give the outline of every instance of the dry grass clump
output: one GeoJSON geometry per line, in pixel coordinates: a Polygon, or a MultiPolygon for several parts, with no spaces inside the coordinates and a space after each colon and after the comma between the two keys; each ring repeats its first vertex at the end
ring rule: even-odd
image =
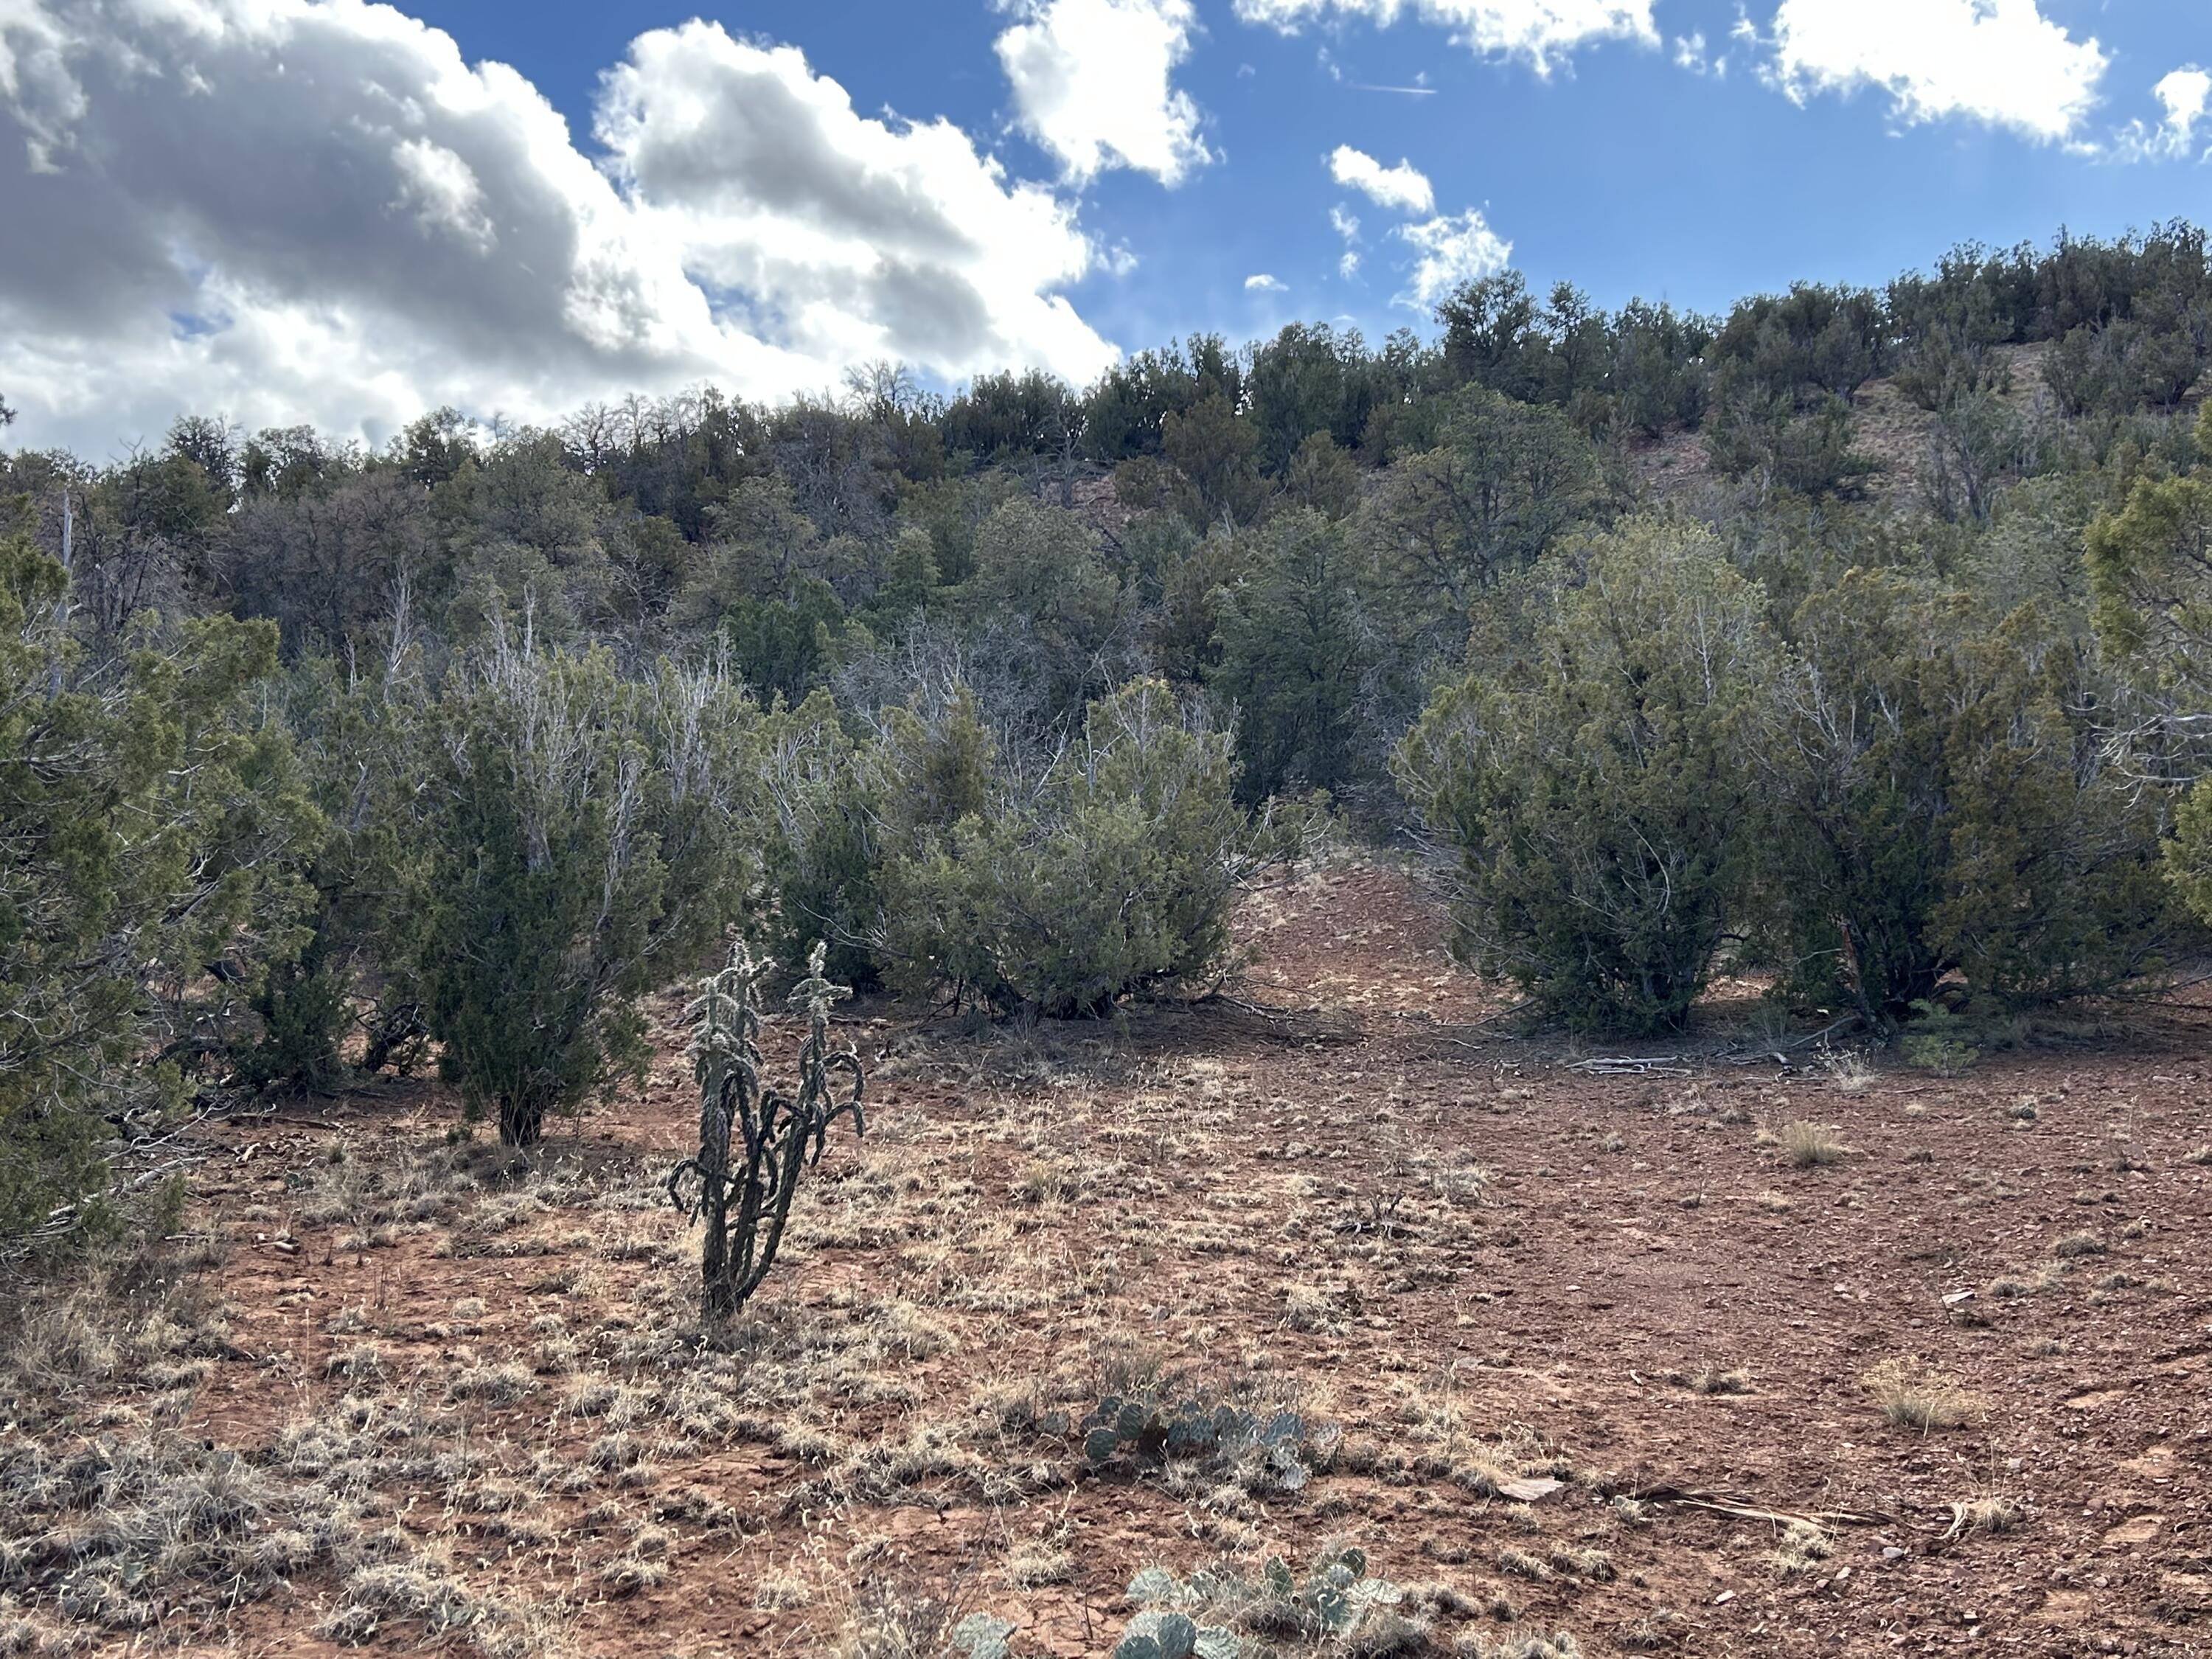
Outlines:
{"type": "Polygon", "coordinates": [[[1885,1417],[1893,1424],[1925,1432],[1961,1427],[1979,1420],[1987,1412],[1987,1401],[1947,1376],[1899,1358],[1880,1364],[1864,1375],[1863,1384],[1885,1417]]]}
{"type": "Polygon", "coordinates": [[[1583,1652],[1573,1635],[1564,1632],[1547,1635],[1540,1632],[1516,1632],[1494,1637],[1478,1632],[1464,1634],[1453,1650],[1465,1659],[1580,1659],[1583,1652]]]}
{"type": "Polygon", "coordinates": [[[119,1636],[197,1620],[266,1595],[291,1578],[327,1562],[345,1575],[343,1602],[331,1615],[331,1632],[370,1632],[394,1620],[422,1620],[434,1632],[483,1625],[488,1636],[477,1645],[487,1656],[522,1652],[510,1639],[517,1618],[471,1599],[404,1533],[363,1534],[355,1502],[185,1437],[159,1435],[129,1440],[100,1437],[60,1453],[31,1442],[0,1455],[0,1590],[20,1607],[48,1610],[72,1626],[119,1636]]]}
{"type": "Polygon", "coordinates": [[[1075,1562],[1069,1552],[1046,1540],[1030,1540],[1017,1543],[1008,1554],[1005,1571],[1009,1583],[1019,1588],[1036,1588],[1071,1583],[1075,1576],[1075,1562]]]}
{"type": "Polygon", "coordinates": [[[479,1595],[458,1578],[442,1555],[421,1551],[402,1530],[395,1528],[365,1536],[348,1551],[338,1601],[317,1624],[316,1634],[347,1645],[366,1644],[398,1628],[423,1638],[457,1639],[483,1659],[524,1659],[545,1650],[532,1609],[510,1597],[479,1595]]]}
{"type": "Polygon", "coordinates": [[[1345,1328],[1341,1310],[1327,1287],[1298,1282],[1285,1287],[1285,1323],[1292,1330],[1310,1334],[1340,1334],[1345,1328]]]}
{"type": "Polygon", "coordinates": [[[1863,1054],[1854,1051],[1837,1051],[1824,1057],[1822,1065],[1832,1086],[1844,1094],[1855,1097],[1865,1093],[1877,1079],[1878,1074],[1863,1054]]]}
{"type": "Polygon", "coordinates": [[[343,1352],[332,1353],[325,1364],[325,1376],[359,1382],[377,1382],[386,1376],[389,1369],[383,1350],[375,1342],[363,1342],[343,1352]]]}
{"type": "Polygon", "coordinates": [[[10,1590],[49,1594],[70,1613],[123,1630],[143,1628],[177,1607],[190,1607],[198,1579],[226,1577],[252,1567],[252,1538],[280,1508],[280,1496],[264,1475],[232,1454],[210,1454],[193,1443],[153,1436],[131,1441],[100,1440],[60,1453],[32,1441],[0,1454],[0,1494],[4,1494],[8,1547],[0,1581],[10,1590]]]}
{"type": "Polygon", "coordinates": [[[1796,1577],[1810,1571],[1831,1556],[1834,1546],[1826,1532],[1811,1522],[1801,1520],[1790,1522],[1777,1548],[1768,1557],[1769,1563],[1781,1577],[1796,1577]]]}
{"type": "Polygon", "coordinates": [[[829,1651],[829,1659],[944,1659],[958,1616],[957,1607],[923,1588],[859,1573],[854,1599],[829,1651]]]}
{"type": "Polygon", "coordinates": [[[1692,1392],[1703,1395],[1740,1395],[1750,1393],[1752,1385],[1749,1373],[1741,1369],[1726,1369],[1708,1365],[1691,1374],[1685,1380],[1685,1384],[1692,1392]]]}
{"type": "Polygon", "coordinates": [[[1851,1151],[1837,1135],[1832,1127],[1796,1119],[1784,1125],[1775,1139],[1794,1168],[1805,1169],[1830,1166],[1840,1162],[1851,1151]]]}
{"type": "Polygon", "coordinates": [[[455,1374],[447,1382],[447,1399],[506,1406],[521,1399],[536,1386],[531,1368],[514,1363],[474,1364],[455,1374]]]}
{"type": "Polygon", "coordinates": [[[227,1308],[189,1290],[170,1286],[149,1300],[140,1287],[162,1264],[134,1255],[125,1255],[78,1264],[68,1286],[35,1285],[0,1303],[0,1323],[9,1334],[0,1347],[0,1418],[31,1431],[54,1413],[100,1391],[116,1389],[155,1390],[190,1386],[198,1380],[196,1362],[220,1358],[232,1351],[227,1308]]]}
{"type": "Polygon", "coordinates": [[[1552,1568],[1541,1558],[1514,1547],[1501,1547],[1496,1558],[1496,1565],[1501,1571],[1536,1583],[1548,1582],[1553,1577],[1552,1568]]]}
{"type": "Polygon", "coordinates": [[[2002,1534],[2015,1528],[2026,1518],[2022,1506],[2001,1495],[1989,1494],[1978,1498],[1954,1502],[1950,1506],[1953,1520],[1945,1538],[1954,1540],[1966,1536],[2002,1534]]]}
{"type": "Polygon", "coordinates": [[[2104,1254],[2109,1247],[2097,1233],[2083,1231],[2065,1235],[2056,1241],[2052,1247],[2052,1255],[2063,1259],[2077,1258],[2104,1254]]]}
{"type": "Polygon", "coordinates": [[[394,1240],[397,1224],[428,1224],[449,1220],[463,1198],[479,1190],[478,1178],[465,1166],[465,1156],[442,1146],[423,1148],[404,1145],[381,1148],[376,1159],[362,1158],[343,1142],[331,1147],[301,1208],[301,1218],[312,1226],[350,1226],[373,1245],[394,1240]]]}

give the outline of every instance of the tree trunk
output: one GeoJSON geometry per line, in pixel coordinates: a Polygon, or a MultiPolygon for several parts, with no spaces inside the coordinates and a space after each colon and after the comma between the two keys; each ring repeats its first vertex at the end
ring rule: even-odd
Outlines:
{"type": "Polygon", "coordinates": [[[543,1139],[544,1111],[543,1103],[527,1099],[509,1098],[501,1100],[499,1113],[499,1130],[502,1145],[525,1150],[535,1147],[543,1139]]]}

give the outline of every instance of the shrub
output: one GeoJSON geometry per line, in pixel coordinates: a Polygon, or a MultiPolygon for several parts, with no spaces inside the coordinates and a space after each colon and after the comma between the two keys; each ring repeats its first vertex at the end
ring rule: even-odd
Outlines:
{"type": "MultiPolygon", "coordinates": [[[[372,673],[319,658],[296,664],[284,679],[283,719],[297,754],[302,785],[324,815],[319,835],[301,850],[299,875],[308,898],[303,920],[307,935],[295,957],[271,966],[252,998],[260,1024],[233,1047],[234,1080],[251,1086],[325,1091],[337,1087],[352,1072],[340,1054],[346,1029],[356,1021],[356,996],[365,984],[378,983],[377,968],[403,966],[393,951],[394,896],[404,889],[405,867],[420,855],[416,837],[404,833],[429,779],[422,684],[412,653],[395,651],[372,673]]],[[[374,1030],[393,1017],[404,1026],[418,1025],[403,994],[397,1002],[367,1017],[372,1035],[364,1054],[370,1070],[379,1069],[398,1046],[374,1030]]]]}
{"type": "Polygon", "coordinates": [[[1901,1047],[1908,1063],[1945,1078],[1954,1077],[1971,1068],[1980,1059],[1979,1047],[1972,1041],[1971,1026],[1954,1012],[1939,1003],[1923,998],[1911,1005],[1917,1023],[1904,1032],[1901,1047]]]}
{"type": "Polygon", "coordinates": [[[1251,851],[1250,826],[1231,799],[1229,740],[1182,708],[1161,682],[1139,681],[1090,707],[1083,734],[1025,799],[1001,785],[988,814],[969,814],[945,831],[923,833],[914,853],[891,860],[884,872],[885,949],[894,980],[908,988],[1056,1018],[1100,1013],[1127,994],[1199,980],[1227,954],[1230,902],[1251,851]]]}
{"type": "Polygon", "coordinates": [[[775,920],[778,949],[793,956],[817,939],[827,943],[827,971],[866,989],[880,983],[884,946],[883,878],[887,861],[915,854],[925,836],[987,810],[994,748],[969,690],[957,686],[947,697],[884,710],[872,740],[848,734],[831,697],[819,692],[796,710],[772,714],[763,725],[763,794],[775,823],[768,846],[769,876],[777,896],[775,920]]]}
{"type": "Polygon", "coordinates": [[[1849,405],[1839,398],[1828,398],[1802,411],[1784,395],[1770,401],[1753,398],[1729,405],[1706,422],[1706,447],[1715,467],[1729,477],[1751,480],[1765,490],[1787,489],[1808,497],[1847,493],[1876,469],[1876,462],[1850,448],[1851,429],[1849,405]]]}
{"type": "Polygon", "coordinates": [[[276,628],[267,623],[193,622],[167,641],[140,629],[122,661],[88,666],[69,639],[67,573],[21,535],[0,536],[0,1236],[21,1233],[82,1213],[70,1208],[100,1182],[112,1125],[157,1118],[180,1067],[228,1047],[265,970],[295,951],[301,891],[289,867],[301,843],[313,838],[315,813],[297,787],[283,730],[264,720],[252,693],[276,666],[276,628]]]}
{"type": "Polygon", "coordinates": [[[1534,662],[1522,672],[1471,679],[1441,696],[1398,752],[1400,781],[1431,830],[1461,854],[1455,949],[1479,969],[1516,979],[1544,1010],[1577,1028],[1648,1033],[1679,1030],[1706,981],[1749,866],[1747,754],[1771,652],[1757,590],[1736,575],[1704,531],[1647,520],[1592,545],[1582,585],[1541,595],[1534,662]]]}
{"type": "Polygon", "coordinates": [[[1771,738],[1753,751],[1770,825],[1760,885],[1772,951],[1794,993],[1816,1005],[1854,1008],[1876,1030],[1895,1033],[1955,969],[1980,997],[2023,1006],[2106,990],[2155,966],[2181,939],[2180,920],[2157,878],[2161,800],[2117,766],[2098,714],[2110,697],[2096,666],[2035,608],[2024,608],[1994,629],[1966,597],[1936,594],[1894,575],[1855,570],[1799,608],[1796,651],[1775,678],[1771,738]]]}
{"type": "Polygon", "coordinates": [[[622,681],[606,653],[554,656],[503,642],[453,671],[431,723],[438,750],[412,963],[444,1073],[459,1085],[471,1110],[495,1110],[502,1141],[527,1148],[541,1139],[546,1112],[608,1089],[646,1054],[636,1000],[698,955],[737,913],[753,875],[744,833],[753,707],[730,681],[664,665],[644,682],[622,681]]]}
{"type": "Polygon", "coordinates": [[[2085,542],[2098,635],[2117,659],[2131,665],[2148,689],[2196,702],[2212,688],[2212,569],[2207,569],[2206,550],[2212,543],[2212,402],[2201,408],[2193,432],[2194,469],[2176,477],[2148,473],[2135,480],[2119,509],[2101,514],[2090,526],[2085,542]]]}

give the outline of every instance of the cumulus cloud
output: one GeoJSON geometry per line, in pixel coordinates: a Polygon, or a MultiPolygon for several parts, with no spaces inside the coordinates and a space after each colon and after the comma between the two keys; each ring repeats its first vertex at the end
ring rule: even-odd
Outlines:
{"type": "Polygon", "coordinates": [[[2119,134],[2112,152],[2123,160],[2173,160],[2191,158],[2197,151],[2197,131],[2212,113],[2212,74],[2192,64],[2170,72],[2152,88],[2164,112],[2164,119],[2154,127],[2136,120],[2119,134]]]}
{"type": "Polygon", "coordinates": [[[375,440],[436,403],[544,420],[594,398],[712,382],[754,398],[833,385],[844,366],[878,356],[951,377],[1030,362],[1083,380],[1115,355],[1061,292],[1099,259],[1068,204],[1047,188],[1015,182],[951,124],[866,118],[795,49],[750,45],[701,21],[641,35],[604,82],[589,155],[538,90],[508,67],[465,63],[451,37],[387,7],[337,0],[0,0],[0,223],[37,230],[0,239],[0,385],[22,412],[18,439],[106,450],[118,439],[156,435],[181,408],[230,414],[252,423],[305,421],[375,440]]]}
{"type": "Polygon", "coordinates": [[[1784,0],[1773,21],[1772,72],[1780,87],[1800,101],[1816,92],[1847,93],[1866,85],[1889,92],[1899,118],[1911,124],[1960,116],[2010,129],[2042,143],[2070,139],[2093,108],[2109,60],[2095,39],[2077,41],[2058,23],[2042,15],[2036,0],[1784,0]]]}
{"type": "Polygon", "coordinates": [[[1194,15],[1189,0],[1014,0],[1020,19],[998,37],[995,50],[1013,90],[1018,125],[1060,161],[1068,180],[1082,184],[1116,165],[1144,172],[1172,186],[1212,158],[1200,135],[1200,113],[1189,96],[1172,85],[1173,70],[1188,56],[1194,15]]]}
{"type": "Polygon", "coordinates": [[[1235,14],[1243,21],[1293,33],[1309,21],[1335,15],[1389,26],[1410,9],[1425,22],[1449,29],[1454,40],[1481,55],[1524,58],[1540,74],[1548,74],[1555,62],[1583,46],[1607,40],[1628,40],[1655,46],[1660,39],[1652,17],[1652,0],[1235,0],[1235,14]]]}
{"type": "Polygon", "coordinates": [[[1406,291],[1398,297],[1399,303],[1426,310],[1462,284],[1504,269],[1511,258],[1511,244],[1498,236],[1480,210],[1471,209],[1457,216],[1448,215],[1400,227],[1395,234],[1409,244],[1418,254],[1406,291]]]}
{"type": "Polygon", "coordinates": [[[1245,279],[1243,285],[1246,292],[1283,293],[1287,291],[1287,285],[1270,273],[1255,273],[1245,279]]]}
{"type": "Polygon", "coordinates": [[[1429,179],[1403,159],[1396,167],[1385,167],[1375,158],[1351,146],[1340,146],[1334,151],[1329,162],[1331,175],[1339,185],[1361,191],[1379,205],[1409,214],[1432,214],[1434,208],[1433,191],[1429,179]]]}

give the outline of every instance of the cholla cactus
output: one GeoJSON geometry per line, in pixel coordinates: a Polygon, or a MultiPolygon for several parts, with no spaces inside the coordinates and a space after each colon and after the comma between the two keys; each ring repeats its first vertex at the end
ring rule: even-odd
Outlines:
{"type": "Polygon", "coordinates": [[[856,1134],[864,1133],[862,1067],[854,1048],[830,1049],[829,1033],[830,1006],[851,991],[824,978],[825,947],[817,942],[810,955],[807,976],[791,994],[789,1004],[807,1012],[810,1026],[799,1054],[799,1088],[795,1097],[763,1084],[759,987],[772,964],[755,957],[741,939],[733,946],[729,965],[708,979],[685,1013],[696,1029],[691,1050],[701,1101],[698,1152],[673,1169],[665,1182],[672,1202],[708,1231],[702,1254],[702,1314],[710,1324],[728,1320],[751,1297],[774,1263],[804,1167],[820,1161],[830,1125],[849,1112],[856,1134]],[[836,1077],[850,1079],[842,1095],[832,1085],[836,1077]]]}

